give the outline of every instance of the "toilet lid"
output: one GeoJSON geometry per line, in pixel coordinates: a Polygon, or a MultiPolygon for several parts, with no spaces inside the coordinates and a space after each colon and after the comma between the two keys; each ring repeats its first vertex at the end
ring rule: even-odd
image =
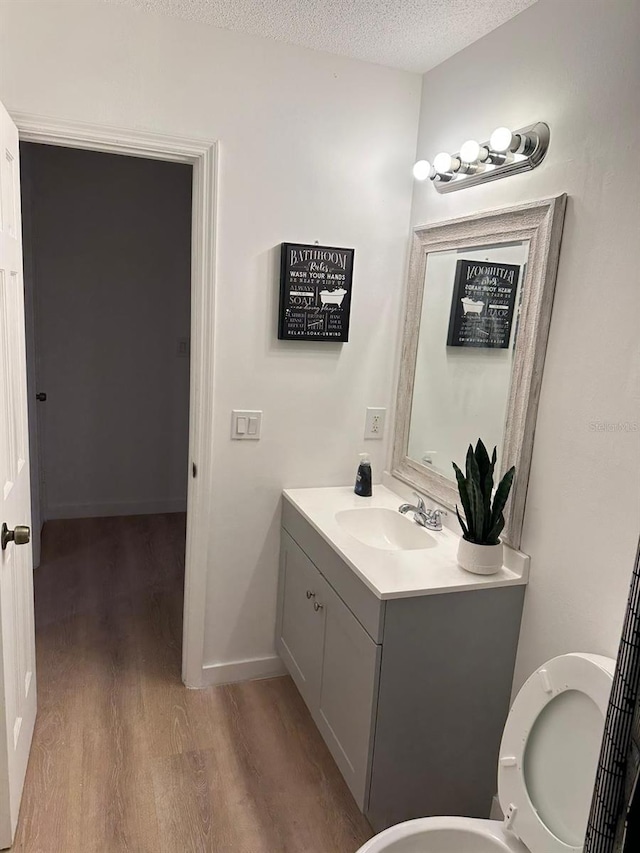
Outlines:
{"type": "Polygon", "coordinates": [[[588,654],[568,654],[553,659],[536,671],[518,693],[506,723],[501,744],[498,771],[498,793],[506,824],[533,853],[577,853],[582,852],[615,664],[612,659],[588,654]]]}

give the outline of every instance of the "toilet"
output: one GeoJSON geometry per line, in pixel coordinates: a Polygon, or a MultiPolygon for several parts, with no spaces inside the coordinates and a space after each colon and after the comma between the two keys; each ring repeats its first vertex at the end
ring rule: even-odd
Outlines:
{"type": "Polygon", "coordinates": [[[516,697],[504,728],[498,763],[498,797],[505,819],[501,821],[458,817],[432,817],[408,821],[391,827],[377,835],[360,848],[358,853],[581,853],[583,846],[615,664],[614,660],[596,655],[573,653],[557,657],[540,667],[525,683],[516,697]]]}

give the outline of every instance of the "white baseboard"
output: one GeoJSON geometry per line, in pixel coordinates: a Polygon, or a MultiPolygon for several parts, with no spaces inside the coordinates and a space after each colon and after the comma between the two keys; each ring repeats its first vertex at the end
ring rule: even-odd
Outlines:
{"type": "Polygon", "coordinates": [[[186,499],[177,499],[179,500],[137,501],[107,503],[63,504],[48,506],[45,510],[45,520],[59,519],[89,518],[170,513],[185,512],[187,508],[186,499]]]}
{"type": "Polygon", "coordinates": [[[267,657],[243,660],[227,663],[209,664],[202,667],[202,687],[275,677],[286,674],[286,670],[282,661],[277,655],[267,657]]]}

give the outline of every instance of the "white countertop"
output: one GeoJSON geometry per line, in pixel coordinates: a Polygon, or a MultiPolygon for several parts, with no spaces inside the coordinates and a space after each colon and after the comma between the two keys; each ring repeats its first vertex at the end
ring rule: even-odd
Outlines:
{"type": "Polygon", "coordinates": [[[437,540],[437,546],[424,550],[383,550],[362,543],[341,527],[335,517],[340,510],[370,507],[381,507],[397,510],[403,499],[383,485],[374,485],[372,498],[363,498],[354,494],[352,487],[285,489],[282,496],[302,515],[375,595],[382,600],[478,589],[527,584],[529,557],[508,547],[504,548],[506,565],[496,574],[485,576],[472,574],[459,567],[456,560],[459,537],[447,529],[425,533],[437,540]]]}

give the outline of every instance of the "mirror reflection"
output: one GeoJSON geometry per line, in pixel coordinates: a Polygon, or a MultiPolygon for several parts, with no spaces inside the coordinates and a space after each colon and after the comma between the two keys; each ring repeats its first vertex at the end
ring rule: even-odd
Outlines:
{"type": "Polygon", "coordinates": [[[452,461],[463,462],[470,439],[481,436],[487,447],[497,446],[500,466],[515,344],[517,338],[524,276],[529,247],[528,241],[428,253],[420,321],[407,454],[411,459],[454,481],[452,461]]]}

